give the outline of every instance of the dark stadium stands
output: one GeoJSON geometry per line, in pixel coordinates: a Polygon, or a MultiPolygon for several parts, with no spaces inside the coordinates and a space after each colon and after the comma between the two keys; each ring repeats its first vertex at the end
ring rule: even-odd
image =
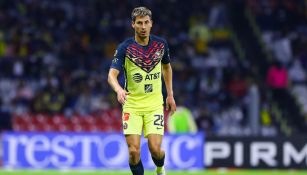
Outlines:
{"type": "MultiPolygon", "coordinates": [[[[307,110],[306,65],[306,42],[302,36],[306,36],[306,15],[293,13],[297,11],[291,8],[306,8],[290,1],[279,1],[256,1],[250,0],[245,2],[237,0],[232,3],[225,1],[190,1],[188,6],[185,1],[170,1],[157,0],[144,2],[153,12],[154,27],[152,32],[166,38],[169,43],[174,75],[174,92],[177,105],[187,107],[191,110],[200,130],[204,130],[208,135],[227,136],[241,136],[258,135],[269,136],[287,133],[283,125],[295,129],[307,116],[307,110]],[[291,84],[285,91],[294,96],[293,107],[286,110],[279,102],[278,97],[274,97],[271,89],[265,84],[266,74],[272,60],[257,41],[261,36],[268,50],[284,50],[283,46],[292,40],[291,57],[284,58],[291,84]],[[277,23],[280,27],[270,24],[280,12],[266,14],[261,5],[269,9],[275,7],[267,6],[267,2],[275,2],[290,8],[290,19],[277,23]],[[303,68],[305,77],[304,81],[296,83],[291,79],[296,77],[296,73],[290,73],[294,60],[298,60],[303,68]],[[287,29],[287,38],[280,38],[283,25],[295,27],[287,29]],[[285,44],[272,44],[279,39],[285,44]],[[292,113],[297,108],[301,109],[302,113],[292,113]],[[239,8],[244,11],[240,14],[234,13],[239,8]],[[261,34],[257,35],[255,28],[260,28],[261,34]],[[255,17],[254,27],[250,17],[255,17]],[[283,120],[292,122],[287,126],[283,120]],[[245,13],[245,9],[250,9],[250,13],[245,13]]],[[[141,1],[117,1],[109,0],[103,1],[95,0],[85,1],[63,0],[54,2],[53,0],[17,0],[13,1],[0,1],[0,91],[1,111],[7,112],[12,118],[12,129],[18,131],[121,131],[120,107],[116,100],[115,94],[107,84],[107,74],[116,46],[127,37],[133,36],[130,19],[130,12],[141,1]]],[[[2,130],[10,130],[8,123],[2,130]]],[[[281,101],[290,99],[285,96],[281,101]]]]}

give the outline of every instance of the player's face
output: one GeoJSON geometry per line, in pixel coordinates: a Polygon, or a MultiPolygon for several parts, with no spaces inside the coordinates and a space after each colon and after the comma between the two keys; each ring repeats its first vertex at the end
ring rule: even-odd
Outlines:
{"type": "Polygon", "coordinates": [[[152,25],[152,21],[149,16],[137,16],[134,22],[132,22],[132,26],[134,29],[137,36],[141,38],[145,38],[149,36],[151,29],[152,25]]]}

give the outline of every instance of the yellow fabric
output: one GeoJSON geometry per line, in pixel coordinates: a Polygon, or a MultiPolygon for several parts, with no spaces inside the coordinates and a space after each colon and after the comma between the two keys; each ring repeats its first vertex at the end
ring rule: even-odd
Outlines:
{"type": "Polygon", "coordinates": [[[164,135],[164,117],[163,108],[161,105],[161,107],[155,110],[150,111],[146,112],[142,111],[124,110],[122,114],[123,131],[125,135],[131,134],[142,135],[142,131],[144,127],[144,137],[147,138],[149,134],[155,134],[164,135]]]}
{"type": "Polygon", "coordinates": [[[5,54],[6,47],[6,43],[5,42],[0,40],[0,56],[4,56],[5,54]]]}
{"type": "Polygon", "coordinates": [[[262,124],[266,126],[271,125],[271,117],[268,111],[264,110],[261,111],[261,116],[262,124]]]}
{"type": "Polygon", "coordinates": [[[127,99],[123,107],[123,110],[134,110],[151,111],[160,107],[163,105],[162,86],[162,81],[161,62],[158,63],[153,70],[148,73],[143,70],[127,58],[126,59],[125,64],[126,84],[126,88],[130,94],[127,95],[127,99]]]}

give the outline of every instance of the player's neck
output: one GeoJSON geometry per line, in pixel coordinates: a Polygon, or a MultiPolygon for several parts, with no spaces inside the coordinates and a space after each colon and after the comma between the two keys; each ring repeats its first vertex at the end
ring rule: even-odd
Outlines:
{"type": "Polygon", "coordinates": [[[135,36],[135,40],[139,45],[146,46],[149,44],[149,36],[144,38],[140,37],[136,35],[135,36]]]}

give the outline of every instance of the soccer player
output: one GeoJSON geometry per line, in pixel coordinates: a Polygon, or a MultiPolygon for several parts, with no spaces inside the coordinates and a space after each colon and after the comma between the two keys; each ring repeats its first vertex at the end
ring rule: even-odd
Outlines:
{"type": "Polygon", "coordinates": [[[117,94],[117,99],[123,106],[122,118],[123,126],[123,130],[129,150],[129,164],[133,175],[144,175],[144,170],[140,156],[140,138],[144,130],[144,137],[148,139],[148,145],[154,164],[155,162],[157,175],[165,175],[164,163],[165,153],[161,148],[162,140],[164,132],[164,115],[162,89],[162,76],[163,76],[167,91],[166,106],[167,110],[172,114],[176,109],[176,104],[173,96],[172,81],[172,69],[170,63],[169,49],[166,40],[150,34],[151,29],[153,24],[151,11],[145,7],[138,7],[133,10],[131,15],[132,19],[132,27],[135,31],[134,37],[127,39],[119,45],[115,53],[109,73],[108,78],[109,83],[117,94]],[[118,75],[122,69],[125,75],[125,87],[121,87],[118,81],[118,75]]]}

